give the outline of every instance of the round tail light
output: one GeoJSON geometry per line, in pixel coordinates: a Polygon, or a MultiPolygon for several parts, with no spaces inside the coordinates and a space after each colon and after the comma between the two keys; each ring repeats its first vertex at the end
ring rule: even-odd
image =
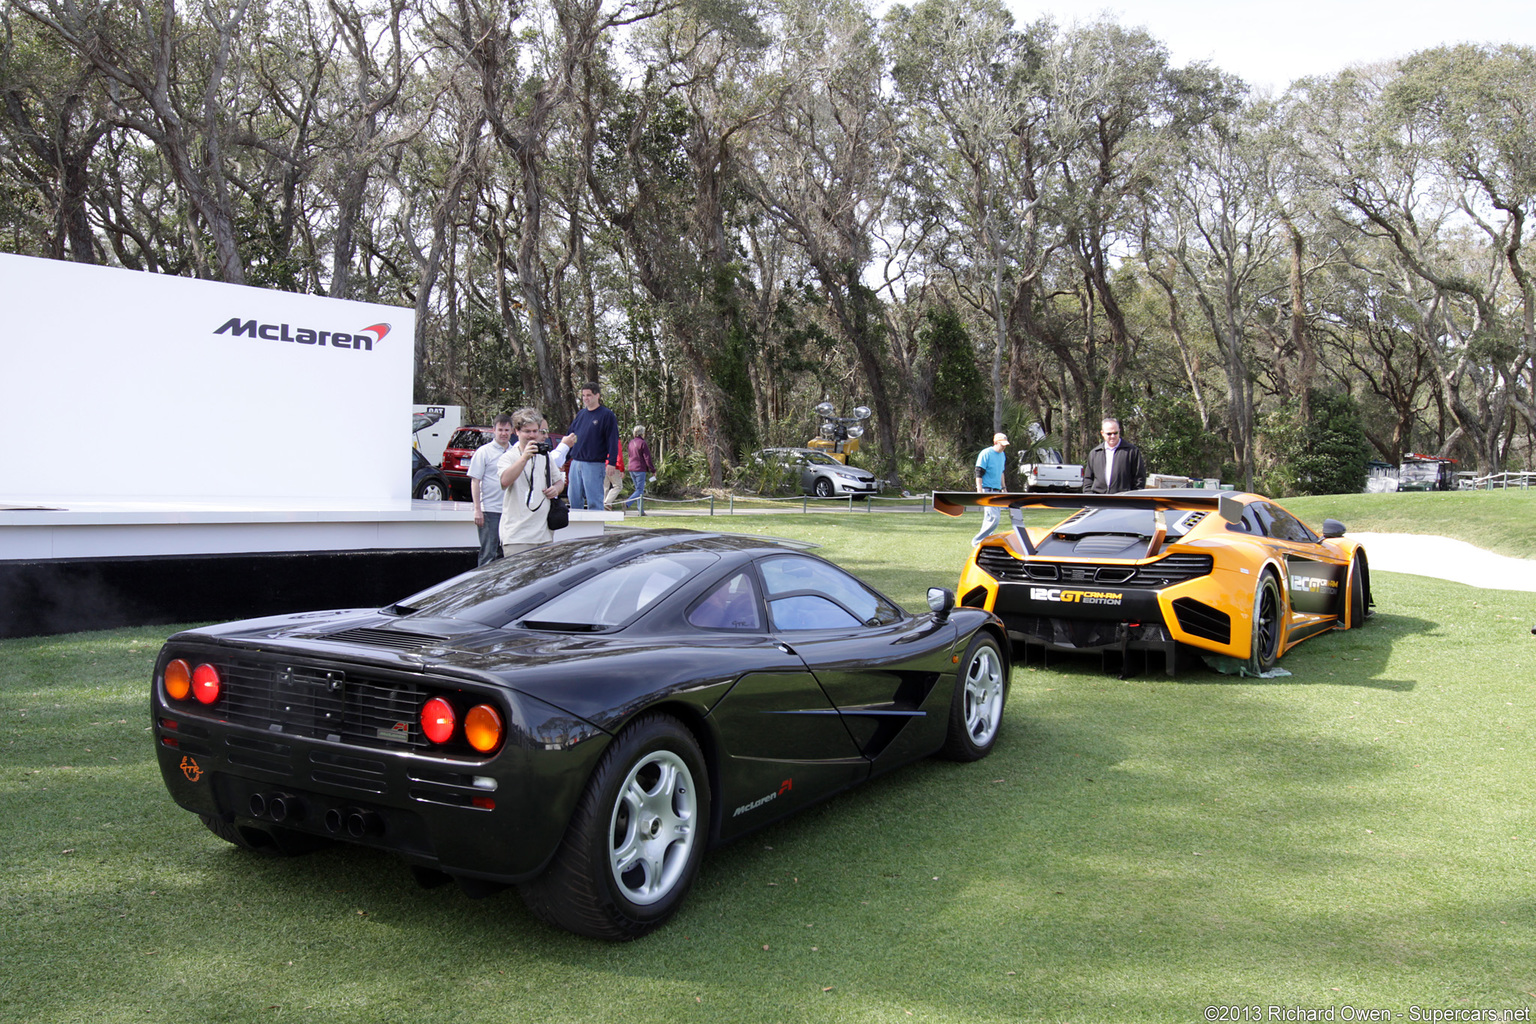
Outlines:
{"type": "Polygon", "coordinates": [[[471,746],[480,753],[489,753],[495,750],[502,742],[503,730],[501,717],[495,708],[487,704],[481,704],[474,707],[467,713],[465,721],[465,736],[471,746]]]}
{"type": "Polygon", "coordinates": [[[192,673],[192,693],[199,702],[208,705],[214,703],[219,697],[221,690],[221,679],[218,671],[213,665],[205,663],[198,666],[192,673]]]}
{"type": "Polygon", "coordinates": [[[163,681],[166,693],[171,698],[177,700],[186,700],[191,692],[192,680],[192,671],[190,666],[184,659],[174,659],[165,666],[163,677],[163,681]]]}
{"type": "Polygon", "coordinates": [[[424,735],[434,744],[444,744],[452,738],[456,724],[456,716],[452,706],[445,698],[435,697],[426,702],[420,713],[420,724],[424,735]]]}

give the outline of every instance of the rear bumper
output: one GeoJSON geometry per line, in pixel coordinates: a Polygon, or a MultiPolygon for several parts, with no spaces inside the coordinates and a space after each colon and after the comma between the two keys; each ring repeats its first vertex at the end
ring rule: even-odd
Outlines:
{"type": "Polygon", "coordinates": [[[169,706],[157,696],[153,708],[156,752],[164,783],[177,805],[242,829],[274,834],[299,833],[391,851],[407,861],[458,876],[505,883],[527,880],[541,872],[561,840],[572,807],[594,762],[607,745],[595,730],[590,740],[555,752],[517,734],[490,761],[473,763],[356,746],[220,721],[169,706]]]}
{"type": "Polygon", "coordinates": [[[1242,586],[1236,575],[1218,572],[1162,587],[999,580],[972,562],[960,580],[960,603],[993,611],[1004,622],[1012,640],[1064,651],[1165,650],[1179,643],[1214,653],[1246,658],[1249,633],[1247,620],[1231,610],[1252,600],[1229,588],[1242,586]]]}

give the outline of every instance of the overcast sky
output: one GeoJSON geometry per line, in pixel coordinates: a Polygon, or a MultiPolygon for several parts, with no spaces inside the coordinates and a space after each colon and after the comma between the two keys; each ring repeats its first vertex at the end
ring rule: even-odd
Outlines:
{"type": "Polygon", "coordinates": [[[1390,59],[1438,45],[1463,42],[1536,44],[1536,0],[1288,0],[1284,3],[1261,0],[1006,0],[1021,25],[1049,14],[1063,27],[1108,13],[1126,27],[1144,27],[1169,48],[1175,66],[1205,60],[1258,86],[1280,91],[1298,77],[1330,74],[1351,65],[1390,59]]]}

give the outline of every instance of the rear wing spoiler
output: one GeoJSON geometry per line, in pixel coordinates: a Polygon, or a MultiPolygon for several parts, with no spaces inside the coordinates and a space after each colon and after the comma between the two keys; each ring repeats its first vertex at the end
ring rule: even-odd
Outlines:
{"type": "MultiPolygon", "coordinates": [[[[1142,509],[1155,511],[1157,528],[1149,549],[1149,555],[1160,548],[1165,532],[1164,513],[1169,510],[1214,509],[1223,520],[1233,524],[1240,521],[1244,505],[1229,492],[1200,492],[1182,491],[1177,493],[1146,491],[1109,494],[1070,494],[1056,493],[951,491],[932,493],[935,511],[957,518],[967,506],[1019,509],[1053,509],[1074,510],[1084,508],[1142,509]]],[[[1025,530],[1015,531],[1026,552],[1032,556],[1036,552],[1025,530]]]]}

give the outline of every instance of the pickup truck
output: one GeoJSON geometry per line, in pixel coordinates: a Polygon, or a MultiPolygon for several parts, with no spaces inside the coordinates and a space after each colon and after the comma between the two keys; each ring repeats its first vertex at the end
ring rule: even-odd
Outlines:
{"type": "Polygon", "coordinates": [[[1083,466],[1076,464],[1066,464],[1059,449],[1041,449],[1036,451],[1021,453],[1020,476],[1026,491],[1034,492],[1045,491],[1081,491],[1083,487],[1083,466]],[[1024,461],[1033,457],[1040,461],[1024,461]]]}

